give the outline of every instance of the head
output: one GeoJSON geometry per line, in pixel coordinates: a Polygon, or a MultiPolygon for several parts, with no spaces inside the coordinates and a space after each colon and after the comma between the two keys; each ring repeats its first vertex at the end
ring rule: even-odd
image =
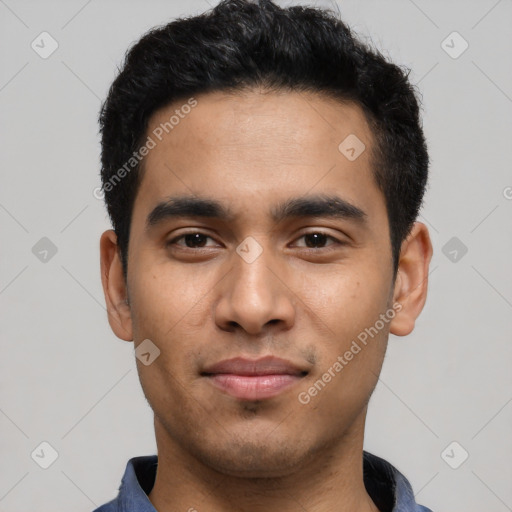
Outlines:
{"type": "Polygon", "coordinates": [[[137,362],[143,390],[153,410],[161,437],[189,451],[198,460],[227,473],[266,476],[290,472],[364,422],[364,412],[380,372],[389,333],[408,335],[424,304],[431,247],[426,228],[416,221],[427,181],[428,155],[419,117],[419,104],[406,72],[357,39],[342,21],[325,11],[301,7],[281,8],[269,1],[226,0],[207,13],[153,29],[131,48],[100,112],[102,178],[106,204],[114,229],[104,233],[101,242],[102,276],[111,326],[118,337],[140,344],[147,338],[160,355],[149,365],[137,362]],[[269,356],[285,359],[296,371],[293,382],[273,397],[242,398],[213,383],[209,369],[220,361],[236,357],[259,359],[269,356]]]}

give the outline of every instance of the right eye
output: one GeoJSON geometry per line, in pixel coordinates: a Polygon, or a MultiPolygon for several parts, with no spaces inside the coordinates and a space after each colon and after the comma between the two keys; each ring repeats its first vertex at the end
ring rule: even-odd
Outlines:
{"type": "Polygon", "coordinates": [[[206,244],[208,239],[213,240],[210,236],[200,232],[189,232],[191,233],[186,233],[172,239],[166,243],[167,247],[174,245],[178,246],[182,248],[187,248],[191,249],[208,247],[206,244]],[[177,243],[181,241],[184,243],[177,243]]]}

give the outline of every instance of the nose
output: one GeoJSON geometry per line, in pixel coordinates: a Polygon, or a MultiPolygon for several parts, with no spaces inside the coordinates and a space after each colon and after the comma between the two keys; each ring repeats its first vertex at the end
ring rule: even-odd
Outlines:
{"type": "Polygon", "coordinates": [[[269,329],[290,329],[295,322],[295,308],[293,298],[294,293],[286,282],[287,273],[283,268],[283,263],[277,264],[276,260],[272,258],[270,249],[264,249],[260,256],[255,260],[251,262],[246,261],[236,253],[233,254],[233,265],[227,275],[220,283],[220,296],[215,305],[215,322],[223,330],[232,331],[238,328],[252,335],[258,335],[269,329]]]}

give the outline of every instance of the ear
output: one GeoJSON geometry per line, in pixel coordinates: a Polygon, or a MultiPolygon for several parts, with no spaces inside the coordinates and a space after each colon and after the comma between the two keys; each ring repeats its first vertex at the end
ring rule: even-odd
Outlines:
{"type": "Polygon", "coordinates": [[[127,302],[128,296],[126,283],[124,278],[121,260],[117,243],[117,236],[113,230],[107,230],[102,235],[100,241],[100,253],[101,275],[102,284],[107,308],[109,324],[117,337],[126,341],[132,341],[133,337],[131,313],[130,307],[127,302]]]}
{"type": "Polygon", "coordinates": [[[397,312],[390,324],[390,332],[398,336],[404,336],[410,334],[414,328],[416,320],[423,308],[427,297],[428,279],[428,273],[433,251],[428,229],[424,223],[415,222],[409,235],[403,242],[401,247],[398,270],[394,288],[393,301],[396,305],[395,310],[397,312]]]}

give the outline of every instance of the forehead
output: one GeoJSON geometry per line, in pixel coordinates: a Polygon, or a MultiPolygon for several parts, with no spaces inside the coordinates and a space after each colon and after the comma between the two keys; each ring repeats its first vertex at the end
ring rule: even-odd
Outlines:
{"type": "MultiPolygon", "coordinates": [[[[336,151],[340,142],[349,135],[356,135],[368,147],[372,140],[372,134],[361,108],[353,102],[343,102],[318,93],[287,91],[273,91],[252,89],[230,93],[220,91],[201,95],[194,99],[196,106],[188,109],[189,100],[178,101],[154,113],[148,124],[148,135],[156,133],[160,149],[181,147],[183,143],[189,142],[203,147],[197,149],[211,149],[228,153],[257,147],[263,157],[276,157],[276,150],[293,149],[287,157],[297,162],[303,155],[311,159],[313,150],[329,146],[336,151]]],[[[153,152],[148,157],[149,163],[159,152],[153,152]]]]}
{"type": "Polygon", "coordinates": [[[250,90],[236,93],[214,92],[176,102],[155,112],[149,120],[147,134],[155,144],[144,159],[144,172],[136,202],[147,212],[150,207],[166,197],[179,193],[200,196],[215,197],[235,210],[237,205],[262,206],[262,202],[285,197],[297,197],[308,193],[327,194],[337,191],[353,204],[366,205],[366,211],[383,207],[383,198],[374,181],[370,161],[373,138],[362,109],[354,103],[342,102],[319,94],[279,91],[250,90]]]}

